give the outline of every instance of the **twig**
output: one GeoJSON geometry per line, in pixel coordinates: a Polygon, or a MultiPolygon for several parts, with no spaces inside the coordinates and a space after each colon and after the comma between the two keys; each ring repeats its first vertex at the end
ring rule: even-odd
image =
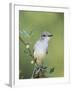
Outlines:
{"type": "MultiPolygon", "coordinates": [[[[30,49],[31,48],[28,48],[29,54],[33,59],[34,59],[34,58],[30,49]]],[[[24,45],[25,45],[26,47],[27,43],[25,43],[23,39],[19,36],[19,38],[24,45]]]]}
{"type": "Polygon", "coordinates": [[[19,37],[19,38],[24,45],[26,46],[26,44],[20,36],[19,37]]]}

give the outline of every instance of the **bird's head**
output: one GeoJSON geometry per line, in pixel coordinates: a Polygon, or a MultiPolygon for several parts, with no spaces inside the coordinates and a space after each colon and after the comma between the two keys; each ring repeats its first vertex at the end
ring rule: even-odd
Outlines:
{"type": "Polygon", "coordinates": [[[41,35],[41,39],[46,40],[48,40],[48,42],[53,35],[49,32],[42,32],[41,35]]]}

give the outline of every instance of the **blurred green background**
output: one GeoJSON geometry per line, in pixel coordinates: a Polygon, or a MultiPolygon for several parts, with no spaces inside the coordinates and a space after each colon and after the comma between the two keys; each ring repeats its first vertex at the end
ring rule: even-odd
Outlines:
{"type": "MultiPolygon", "coordinates": [[[[54,35],[53,36],[50,41],[49,44],[48,54],[45,58],[44,63],[48,68],[49,71],[49,68],[54,67],[55,67],[55,69],[53,73],[49,74],[49,72],[46,73],[48,77],[63,77],[64,75],[64,13],[49,12],[31,11],[26,11],[20,10],[19,13],[19,30],[22,32],[32,32],[31,36],[28,36],[24,34],[18,34],[21,36],[24,41],[29,42],[30,42],[30,47],[32,51],[33,49],[33,47],[36,41],[40,38],[41,32],[46,31],[50,32],[54,35]]],[[[24,51],[25,47],[26,48],[20,40],[19,41],[19,79],[26,79],[31,78],[33,70],[34,65],[32,64],[31,63],[32,58],[27,54],[24,51]]]]}

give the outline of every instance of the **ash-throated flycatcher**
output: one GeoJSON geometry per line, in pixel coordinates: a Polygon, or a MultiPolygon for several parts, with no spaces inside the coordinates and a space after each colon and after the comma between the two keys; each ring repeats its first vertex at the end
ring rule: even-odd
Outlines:
{"type": "Polygon", "coordinates": [[[43,62],[43,60],[45,56],[48,52],[48,45],[50,38],[50,37],[54,36],[50,33],[48,32],[43,32],[41,35],[40,39],[35,43],[34,48],[34,59],[36,63],[36,64],[41,65],[43,62]]]}

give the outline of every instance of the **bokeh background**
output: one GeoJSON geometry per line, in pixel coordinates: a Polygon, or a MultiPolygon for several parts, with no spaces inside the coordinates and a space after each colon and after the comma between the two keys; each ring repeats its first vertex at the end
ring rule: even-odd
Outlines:
{"type": "MultiPolygon", "coordinates": [[[[49,44],[48,54],[45,58],[44,63],[48,68],[48,69],[54,67],[55,69],[53,73],[49,74],[49,72],[46,73],[49,78],[54,77],[63,77],[64,75],[64,13],[51,12],[47,12],[33,11],[28,11],[20,10],[19,13],[19,28],[20,32],[24,32],[24,34],[22,33],[19,34],[25,42],[30,42],[30,49],[33,50],[33,47],[36,41],[40,38],[41,32],[46,31],[50,32],[54,35],[53,36],[50,41],[49,44]],[[30,33],[31,31],[31,35],[29,37],[28,33],[30,33]]],[[[31,64],[31,62],[32,58],[27,54],[24,51],[26,47],[23,44],[19,39],[19,79],[27,79],[31,78],[34,66],[35,65],[31,64]]]]}

